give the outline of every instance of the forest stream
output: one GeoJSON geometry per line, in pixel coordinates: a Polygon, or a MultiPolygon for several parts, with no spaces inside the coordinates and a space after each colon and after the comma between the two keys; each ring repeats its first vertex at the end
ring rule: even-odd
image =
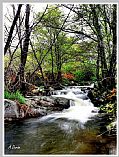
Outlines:
{"type": "Polygon", "coordinates": [[[91,103],[90,99],[86,97],[86,93],[83,92],[80,87],[69,87],[65,89],[57,91],[51,97],[62,97],[70,100],[70,107],[62,111],[54,112],[45,116],[36,118],[32,118],[14,122],[9,123],[5,123],[5,154],[44,154],[75,154],[79,155],[84,154],[92,154],[96,155],[101,154],[116,154],[116,136],[110,135],[105,133],[105,120],[106,116],[98,112],[98,108],[91,103]]]}

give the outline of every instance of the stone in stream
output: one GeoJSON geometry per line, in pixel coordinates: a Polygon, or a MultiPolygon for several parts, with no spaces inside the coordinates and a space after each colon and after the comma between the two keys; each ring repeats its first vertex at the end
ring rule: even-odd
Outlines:
{"type": "Polygon", "coordinates": [[[54,99],[55,106],[61,107],[63,109],[68,109],[70,107],[70,103],[68,99],[62,98],[59,97],[59,98],[56,97],[52,99],[54,99]]]}
{"type": "Polygon", "coordinates": [[[17,103],[17,102],[7,99],[4,99],[4,115],[5,119],[10,119],[8,120],[20,118],[19,117],[20,112],[19,107],[17,103]]]}
{"type": "Polygon", "coordinates": [[[70,107],[70,105],[69,100],[68,100],[64,98],[58,98],[50,96],[31,96],[26,98],[26,104],[21,104],[17,101],[14,101],[7,99],[4,100],[4,116],[5,120],[9,120],[7,121],[22,119],[31,117],[35,117],[47,115],[47,114],[52,112],[53,111],[61,111],[70,107]]]}
{"type": "Polygon", "coordinates": [[[5,99],[4,102],[4,117],[6,121],[16,120],[26,118],[33,117],[37,117],[42,115],[43,113],[39,108],[37,109],[26,104],[20,104],[19,102],[10,100],[9,99],[5,99]]]}
{"type": "Polygon", "coordinates": [[[58,98],[50,96],[35,96],[33,97],[34,96],[27,98],[27,104],[28,104],[35,107],[35,108],[39,108],[46,107],[46,111],[47,109],[52,111],[57,110],[59,111],[70,107],[70,105],[69,100],[68,100],[64,98],[58,98]]]}
{"type": "Polygon", "coordinates": [[[86,100],[90,98],[85,94],[81,94],[76,97],[84,100],[86,100]]]}

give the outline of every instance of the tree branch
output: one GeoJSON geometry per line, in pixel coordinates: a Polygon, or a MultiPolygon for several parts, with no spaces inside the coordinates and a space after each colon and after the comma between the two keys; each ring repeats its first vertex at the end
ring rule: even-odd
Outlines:
{"type": "Polygon", "coordinates": [[[4,55],[5,55],[10,45],[11,40],[14,29],[15,25],[20,14],[21,9],[22,5],[23,4],[19,4],[17,12],[15,16],[11,27],[10,30],[6,44],[4,48],[4,55]]]}

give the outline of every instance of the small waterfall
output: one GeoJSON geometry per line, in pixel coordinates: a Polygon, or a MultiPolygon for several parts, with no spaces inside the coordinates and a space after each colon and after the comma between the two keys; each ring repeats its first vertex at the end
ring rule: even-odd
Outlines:
{"type": "Polygon", "coordinates": [[[43,117],[42,116],[41,121],[44,120],[53,121],[60,118],[67,118],[65,119],[80,121],[78,122],[84,123],[88,120],[93,116],[97,114],[98,112],[98,108],[94,107],[95,106],[91,103],[90,99],[87,99],[87,98],[84,100],[79,97],[82,95],[88,96],[83,92],[82,92],[80,87],[71,87],[66,89],[55,91],[55,92],[52,96],[52,97],[56,97],[68,99],[70,100],[70,107],[67,109],[65,109],[61,112],[54,113],[43,117]]]}

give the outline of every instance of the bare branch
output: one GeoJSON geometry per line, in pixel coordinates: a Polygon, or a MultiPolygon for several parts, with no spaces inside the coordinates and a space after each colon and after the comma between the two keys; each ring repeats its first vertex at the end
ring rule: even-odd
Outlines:
{"type": "Polygon", "coordinates": [[[14,29],[16,23],[20,14],[21,9],[22,5],[23,4],[19,4],[17,12],[15,17],[14,18],[12,25],[10,29],[10,30],[6,44],[4,48],[4,56],[6,54],[7,50],[9,47],[11,40],[14,29]]]}

